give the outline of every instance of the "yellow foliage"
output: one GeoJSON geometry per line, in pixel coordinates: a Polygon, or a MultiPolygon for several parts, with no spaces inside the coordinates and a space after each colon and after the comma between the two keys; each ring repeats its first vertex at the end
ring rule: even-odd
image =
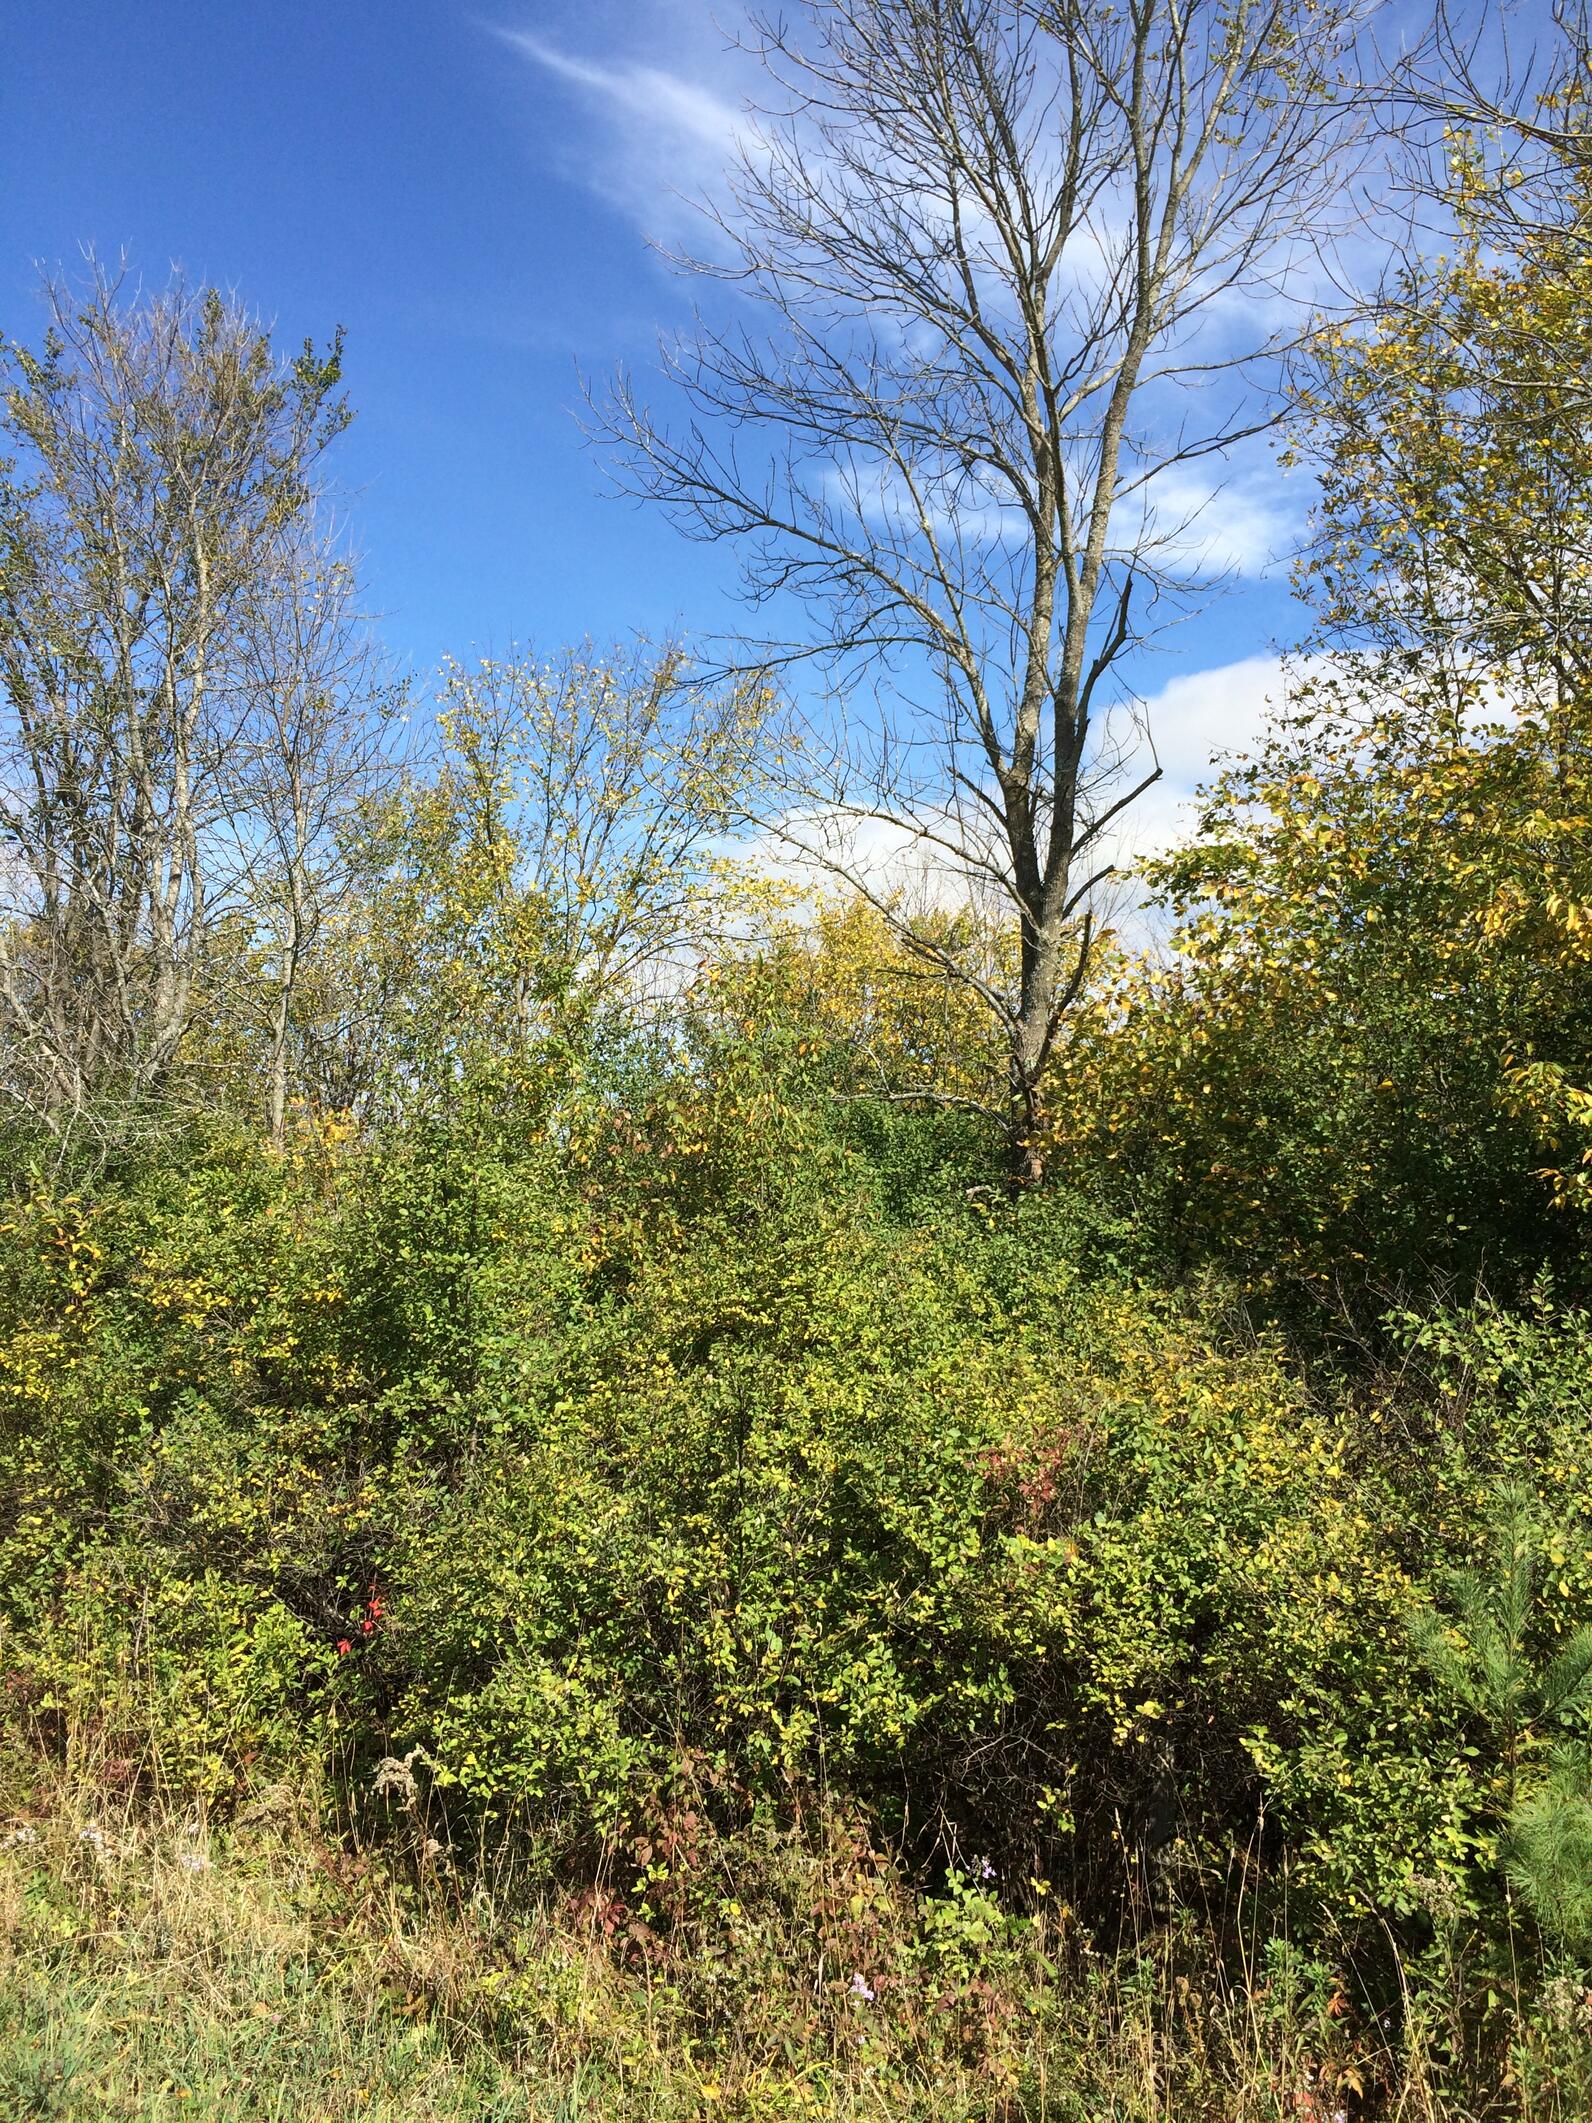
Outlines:
{"type": "Polygon", "coordinates": [[[955,968],[970,965],[992,982],[1007,976],[1011,939],[968,909],[913,922],[915,946],[876,904],[853,895],[768,920],[755,943],[707,970],[703,998],[718,1021],[749,1037],[778,1037],[798,1062],[826,1063],[840,1088],[855,1095],[975,1105],[999,1112],[1005,1083],[1005,1049],[989,1007],[955,968]]]}

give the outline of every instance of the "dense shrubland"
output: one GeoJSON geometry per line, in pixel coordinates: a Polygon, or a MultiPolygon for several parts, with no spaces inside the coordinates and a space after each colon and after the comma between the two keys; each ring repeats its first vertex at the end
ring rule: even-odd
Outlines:
{"type": "Polygon", "coordinates": [[[567,1109],[555,1131],[439,1119],[361,1146],[305,1122],[286,1155],[223,1123],[75,1190],[20,1189],[8,1214],[4,1305],[6,1673],[13,1730],[120,1818],[190,1816],[231,1837],[260,1794],[316,1779],[341,1833],[444,1901],[479,1874],[504,1925],[553,1909],[640,1985],[677,1970],[683,2026],[750,2066],[783,2037],[739,1991],[773,1922],[811,1959],[807,2010],[850,2029],[862,2001],[924,2061],[940,2031],[1031,2088],[1034,2048],[1099,1954],[1131,1950],[1112,1983],[1168,1954],[1211,2006],[1262,1959],[1333,2002],[1310,2055],[1378,2099],[1403,2081],[1572,2105],[1583,2035],[1571,1972],[1587,1942],[1582,1705],[1592,1664],[1592,1467],[1586,1405],[1592,1326],[1544,1285],[1523,1308],[1407,1309],[1381,1320],[1375,1360],[1285,1342],[1227,1282],[1158,1290],[1138,1269],[1156,1249],[1136,1224],[1059,1185],[1014,1205],[980,1179],[979,1144],[942,1126],[829,1105],[753,1037],[712,1072],[567,1109]]]}
{"type": "Polygon", "coordinates": [[[0,1047],[0,1642],[5,1694],[0,2093],[18,2115],[275,2115],[1584,2116],[1592,2106],[1592,1298],[1587,1236],[1592,1019],[1584,638],[1584,178],[1549,130],[1532,194],[1460,151],[1441,199],[1462,240],[1356,331],[1322,334],[1296,387],[1296,443],[1321,469],[1316,651],[1257,754],[1218,775],[1192,838],[1150,868],[1166,949],[1070,939],[1089,976],[1056,1019],[1043,1093],[1025,1076],[1016,1185],[998,996],[1031,945],[981,907],[809,890],[735,838],[768,792],[773,691],[761,677],[707,685],[679,649],[641,646],[450,668],[402,757],[404,696],[353,623],[347,563],[316,529],[316,462],[342,423],[338,350],[282,365],[257,327],[213,297],[55,299],[63,340],[11,362],[0,598],[10,737],[0,1047]]]}

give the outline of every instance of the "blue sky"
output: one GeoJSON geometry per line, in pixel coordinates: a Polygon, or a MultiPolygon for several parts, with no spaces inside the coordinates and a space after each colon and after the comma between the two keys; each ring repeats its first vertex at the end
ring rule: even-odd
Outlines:
{"type": "MultiPolygon", "coordinates": [[[[359,418],[341,453],[341,474],[383,632],[400,659],[425,672],[444,654],[682,626],[707,630],[731,621],[729,556],[685,541],[662,518],[610,497],[576,426],[577,372],[648,361],[659,331],[684,319],[689,297],[645,242],[682,235],[689,218],[675,191],[712,182],[744,81],[705,0],[381,0],[276,0],[268,8],[229,0],[57,0],[12,11],[0,84],[0,329],[13,338],[36,335],[35,263],[71,265],[85,242],[158,281],[175,260],[193,277],[232,286],[291,342],[346,327],[348,381],[359,418]]],[[[1262,568],[1304,495],[1253,483],[1222,504],[1246,573],[1143,674],[1144,690],[1161,696],[1172,796],[1192,779],[1211,743],[1243,740],[1271,678],[1270,649],[1294,624],[1281,575],[1262,568]]]]}

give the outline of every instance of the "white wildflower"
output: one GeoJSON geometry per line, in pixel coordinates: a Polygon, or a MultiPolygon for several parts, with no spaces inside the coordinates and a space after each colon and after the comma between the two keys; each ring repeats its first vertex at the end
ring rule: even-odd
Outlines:
{"type": "Polygon", "coordinates": [[[377,1795],[395,1794],[404,1805],[413,1805],[419,1792],[412,1765],[421,1751],[417,1745],[402,1759],[391,1756],[385,1757],[377,1766],[372,1782],[372,1788],[377,1795]]]}

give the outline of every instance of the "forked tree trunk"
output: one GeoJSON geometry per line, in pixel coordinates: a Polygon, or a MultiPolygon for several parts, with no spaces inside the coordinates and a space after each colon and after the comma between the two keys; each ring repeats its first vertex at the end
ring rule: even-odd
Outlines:
{"type": "MultiPolygon", "coordinates": [[[[1109,824],[1157,775],[1099,739],[1120,666],[1141,639],[1128,614],[1136,583],[1165,587],[1177,565],[1154,514],[1159,481],[1181,494],[1258,425],[1251,364],[1281,349],[1268,314],[1280,260],[1298,245],[1319,258],[1326,220],[1344,211],[1344,150],[1366,105],[1341,86],[1365,10],[1354,0],[805,0],[758,18],[756,37],[787,110],[744,134],[731,209],[714,213],[713,249],[694,268],[762,304],[770,331],[706,324],[674,349],[667,373],[685,413],[674,429],[655,419],[621,376],[605,422],[634,491],[663,500],[696,536],[740,543],[753,603],[804,604],[813,634],[766,645],[777,659],[818,655],[851,672],[866,706],[849,725],[825,708],[788,752],[788,777],[762,820],[803,862],[828,869],[873,905],[917,955],[968,987],[1004,1029],[1007,1067],[982,1104],[1008,1126],[1014,1179],[1029,1185],[1043,1174],[1043,1083],[1055,1037],[1088,969],[1091,897],[1112,867],[1109,824]],[[949,943],[861,859],[880,820],[968,882],[1021,940],[1020,980],[949,943]],[[1219,303],[1215,341],[1198,327],[1219,303]]],[[[930,1081],[893,1096],[937,1096],[930,1081]]]]}

